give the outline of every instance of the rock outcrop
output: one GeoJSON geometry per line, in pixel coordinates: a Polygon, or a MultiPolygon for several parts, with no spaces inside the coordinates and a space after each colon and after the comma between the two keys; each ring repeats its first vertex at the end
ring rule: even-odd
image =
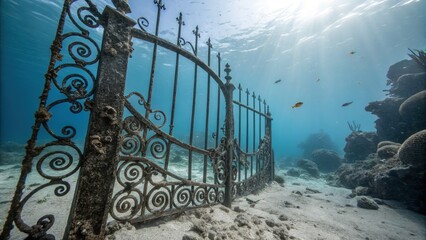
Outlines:
{"type": "Polygon", "coordinates": [[[387,84],[391,88],[387,90],[389,97],[381,101],[372,102],[367,105],[365,109],[379,118],[375,121],[378,136],[380,140],[388,140],[396,142],[402,142],[414,133],[426,128],[426,120],[425,116],[426,112],[426,70],[413,60],[403,60],[391,66],[387,74],[388,79],[387,84]]]}
{"type": "Polygon", "coordinates": [[[336,146],[335,144],[327,133],[320,131],[322,132],[310,134],[306,140],[300,143],[299,143],[298,147],[302,149],[303,151],[303,157],[308,158],[310,157],[312,152],[318,149],[325,149],[336,150],[336,146]]]}
{"type": "Polygon", "coordinates": [[[341,159],[335,151],[326,149],[319,149],[312,152],[311,157],[312,161],[316,163],[318,165],[318,169],[322,172],[332,172],[336,170],[341,164],[342,160],[341,159]]]}
{"type": "Polygon", "coordinates": [[[346,138],[346,144],[344,148],[345,153],[344,157],[345,161],[350,163],[365,159],[369,154],[376,152],[378,142],[379,142],[377,134],[374,132],[353,132],[348,136],[346,138]]]}
{"type": "Polygon", "coordinates": [[[317,164],[312,161],[305,159],[301,159],[296,162],[297,167],[298,167],[308,172],[312,177],[319,178],[320,174],[317,164]]]}
{"type": "MultiPolygon", "coordinates": [[[[345,159],[348,164],[344,164],[336,170],[334,179],[336,184],[344,187],[361,189],[361,186],[369,190],[365,194],[384,199],[389,199],[401,201],[407,204],[408,208],[426,214],[426,164],[426,73],[425,64],[418,64],[414,61],[404,60],[390,67],[388,73],[389,97],[383,100],[369,103],[365,109],[379,118],[375,121],[377,133],[374,137],[367,138],[362,132],[354,132],[346,138],[347,143],[345,147],[345,159]],[[369,152],[376,152],[366,157],[369,152]]],[[[422,53],[423,57],[416,60],[426,62],[422,53]]],[[[358,201],[366,202],[365,199],[358,201]]]]}

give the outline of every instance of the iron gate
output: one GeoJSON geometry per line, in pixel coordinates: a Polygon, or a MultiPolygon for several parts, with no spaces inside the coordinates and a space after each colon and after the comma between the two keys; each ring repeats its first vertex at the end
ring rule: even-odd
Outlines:
{"type": "Polygon", "coordinates": [[[175,45],[159,36],[161,13],[166,8],[161,0],[153,0],[157,10],[154,34],[148,32],[149,20],[144,17],[134,20],[126,16],[131,10],[125,1],[112,1],[117,9],[106,6],[101,14],[91,0],[65,0],[61,14],[55,39],[51,47],[51,58],[33,128],[33,132],[28,142],[19,180],[0,238],[5,239],[12,235],[18,238],[43,239],[104,239],[107,221],[141,222],[190,209],[220,203],[230,207],[233,199],[261,188],[274,177],[274,162],[272,149],[271,126],[272,119],[266,101],[238,85],[238,96],[234,98],[234,86],[231,81],[230,65],[225,66],[225,83],[221,79],[221,55],[217,53],[217,74],[211,64],[212,46],[209,38],[207,42],[207,64],[198,57],[198,41],[200,37],[198,26],[193,30],[194,42],[186,41],[181,35],[184,24],[181,13],[177,18],[178,31],[175,45]],[[143,44],[152,54],[146,87],[138,91],[126,87],[129,59],[139,51],[135,43],[143,44]],[[64,109],[67,104],[70,113],[84,119],[84,113],[89,111],[88,128],[83,147],[78,144],[76,138],[80,129],[71,125],[60,127],[60,133],[54,130],[58,125],[55,121],[54,109],[64,109]],[[60,204],[63,210],[69,210],[68,220],[62,212],[54,216],[47,207],[36,206],[31,218],[23,220],[26,205],[33,203],[33,196],[53,190],[54,196],[50,196],[46,204],[60,204]],[[159,56],[166,51],[174,55],[174,73],[169,82],[162,82],[158,72],[159,56]],[[192,89],[181,85],[189,83],[180,76],[183,60],[193,64],[192,89]],[[183,127],[180,118],[189,123],[189,137],[180,136],[174,131],[183,127]],[[27,178],[34,176],[42,183],[34,189],[26,188],[27,178]],[[51,142],[37,144],[37,138],[43,134],[50,136],[51,142]],[[95,33],[103,28],[102,42],[100,47],[95,33]],[[170,94],[159,94],[154,88],[162,90],[171,85],[170,94]],[[190,110],[176,113],[178,106],[190,106],[190,110]],[[36,164],[36,172],[32,172],[32,163],[36,164]],[[156,95],[161,95],[161,101],[155,101],[156,95]],[[190,101],[180,95],[189,95],[190,101]],[[171,111],[168,120],[166,111],[171,111]]]}

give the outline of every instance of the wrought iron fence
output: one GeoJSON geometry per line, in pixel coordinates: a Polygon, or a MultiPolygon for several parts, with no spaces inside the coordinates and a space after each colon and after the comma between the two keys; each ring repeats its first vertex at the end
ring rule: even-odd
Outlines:
{"type": "Polygon", "coordinates": [[[261,188],[274,176],[271,128],[272,119],[266,101],[238,85],[238,96],[234,98],[234,86],[231,80],[229,63],[225,67],[225,83],[221,79],[221,56],[217,51],[217,73],[213,69],[211,40],[207,40],[207,62],[202,61],[198,56],[200,34],[198,26],[193,30],[194,42],[188,41],[181,35],[184,24],[181,13],[177,18],[178,31],[175,45],[159,36],[161,13],[166,9],[162,0],[154,0],[157,12],[153,33],[148,33],[149,20],[143,16],[134,21],[126,16],[130,9],[125,1],[113,1],[116,9],[106,6],[102,14],[90,0],[73,1],[65,0],[56,36],[51,48],[52,53],[39,108],[36,113],[33,132],[27,146],[21,173],[12,203],[0,237],[5,239],[9,236],[28,236],[32,239],[56,239],[99,239],[105,236],[107,221],[141,222],[190,209],[220,203],[230,207],[233,199],[261,188]],[[51,109],[70,103],[69,112],[84,119],[84,111],[90,112],[90,118],[86,118],[88,128],[83,147],[76,143],[75,136],[86,129],[66,125],[60,129],[61,134],[55,133],[49,125],[56,118],[51,109]],[[24,221],[22,215],[23,209],[33,196],[53,187],[54,198],[49,198],[49,204],[61,204],[70,216],[55,219],[48,207],[37,207],[38,214],[45,215],[37,219],[33,217],[24,221]],[[152,56],[144,78],[138,74],[126,76],[135,63],[140,64],[138,57],[141,51],[148,51],[152,56]],[[162,71],[158,71],[162,53],[175,61],[167,66],[173,68],[172,77],[161,77],[162,71]],[[27,176],[34,174],[44,183],[33,190],[25,189],[27,176]],[[36,144],[42,130],[53,140],[45,144],[36,144]],[[192,75],[182,70],[185,63],[194,66],[192,75]],[[97,32],[90,29],[103,29],[102,44],[96,37],[97,32]],[[36,164],[36,173],[31,173],[33,163],[36,164]],[[187,129],[185,137],[179,129],[187,129]],[[137,84],[126,87],[132,80],[137,84]],[[141,43],[145,48],[135,47],[141,43]],[[19,231],[12,230],[15,225],[19,231]],[[192,82],[188,84],[188,75],[192,82]],[[131,56],[135,61],[129,62],[131,56]]]}

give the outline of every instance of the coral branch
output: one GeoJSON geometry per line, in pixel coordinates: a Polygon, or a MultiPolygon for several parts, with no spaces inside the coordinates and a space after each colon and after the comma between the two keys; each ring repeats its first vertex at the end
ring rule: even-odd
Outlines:
{"type": "Polygon", "coordinates": [[[352,124],[348,122],[347,123],[349,128],[352,132],[353,133],[361,132],[360,128],[361,128],[360,124],[355,123],[355,121],[353,121],[352,124]]]}
{"type": "Polygon", "coordinates": [[[426,69],[426,51],[424,50],[414,50],[408,49],[412,54],[409,53],[408,55],[419,65],[425,69],[426,69]]]}

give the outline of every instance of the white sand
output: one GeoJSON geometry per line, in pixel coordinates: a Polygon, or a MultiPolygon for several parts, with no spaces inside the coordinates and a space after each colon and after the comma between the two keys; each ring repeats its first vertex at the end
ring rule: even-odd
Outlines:
{"type": "MultiPolygon", "coordinates": [[[[191,236],[185,239],[304,239],[308,240],[321,239],[331,240],[336,239],[371,239],[401,240],[416,239],[426,239],[426,216],[404,209],[403,205],[397,202],[386,201],[391,207],[382,204],[378,210],[369,210],[356,207],[356,198],[348,199],[347,197],[352,191],[348,189],[332,187],[326,184],[324,180],[295,178],[286,176],[284,187],[274,182],[258,194],[240,198],[234,201],[233,208],[238,207],[245,212],[238,212],[226,208],[220,205],[200,209],[164,219],[158,220],[138,226],[125,227],[113,234],[109,239],[130,240],[134,239],[153,240],[181,240],[184,235],[191,236]],[[317,189],[322,193],[311,193],[305,188],[317,189]],[[254,206],[249,204],[247,199],[258,201],[254,206]],[[288,216],[288,220],[279,220],[280,215],[288,216]],[[239,222],[234,221],[239,218],[239,222]]],[[[57,219],[55,225],[59,227],[66,222],[67,214],[59,214],[64,212],[64,207],[69,205],[68,201],[72,194],[63,198],[56,198],[54,205],[50,199],[51,193],[47,197],[47,201],[39,205],[48,204],[57,219]]],[[[6,204],[2,204],[0,214],[2,225],[7,212],[6,204]]],[[[3,201],[6,194],[11,197],[10,190],[3,189],[3,201]]],[[[2,172],[3,182],[11,172],[2,172]]],[[[55,230],[51,232],[60,237],[61,229],[55,230]]],[[[33,222],[32,217],[27,211],[26,217],[33,222]]],[[[12,175],[18,175],[18,170],[14,169],[12,175]]],[[[42,195],[33,201],[44,199],[42,195]]],[[[10,186],[8,182],[0,187],[10,186]]],[[[21,237],[12,237],[12,239],[21,239],[21,237]]]]}
{"type": "MultiPolygon", "coordinates": [[[[223,206],[219,206],[198,210],[207,220],[206,225],[207,231],[228,233],[228,239],[281,239],[273,232],[281,226],[291,228],[288,232],[289,239],[304,239],[308,240],[321,239],[334,240],[375,239],[391,240],[426,239],[426,216],[404,209],[400,202],[386,201],[391,207],[382,204],[378,210],[369,210],[356,207],[356,198],[350,199],[346,198],[352,191],[348,189],[327,186],[324,180],[307,180],[299,178],[286,177],[285,188],[275,182],[256,195],[251,195],[236,200],[233,204],[233,208],[238,207],[246,212],[242,213],[249,219],[256,215],[262,222],[259,226],[251,222],[248,226],[243,226],[236,230],[230,229],[239,213],[232,210],[226,213],[223,206]],[[265,220],[272,220],[277,226],[271,227],[265,224],[265,220]],[[246,198],[253,200],[259,200],[252,208],[246,198]],[[317,189],[322,193],[311,193],[305,188],[317,189]],[[288,217],[287,221],[278,220],[280,215],[284,215],[288,217]],[[299,191],[301,195],[294,192],[299,191]],[[230,234],[234,230],[234,235],[230,234]]],[[[115,239],[129,240],[134,239],[155,240],[160,239],[181,240],[184,235],[192,236],[196,239],[209,239],[208,235],[203,237],[191,229],[194,225],[191,221],[200,221],[194,213],[188,213],[172,219],[158,221],[145,225],[137,226],[137,229],[128,230],[124,228],[114,234],[115,239]]],[[[218,233],[210,235],[218,237],[218,233]]]]}

